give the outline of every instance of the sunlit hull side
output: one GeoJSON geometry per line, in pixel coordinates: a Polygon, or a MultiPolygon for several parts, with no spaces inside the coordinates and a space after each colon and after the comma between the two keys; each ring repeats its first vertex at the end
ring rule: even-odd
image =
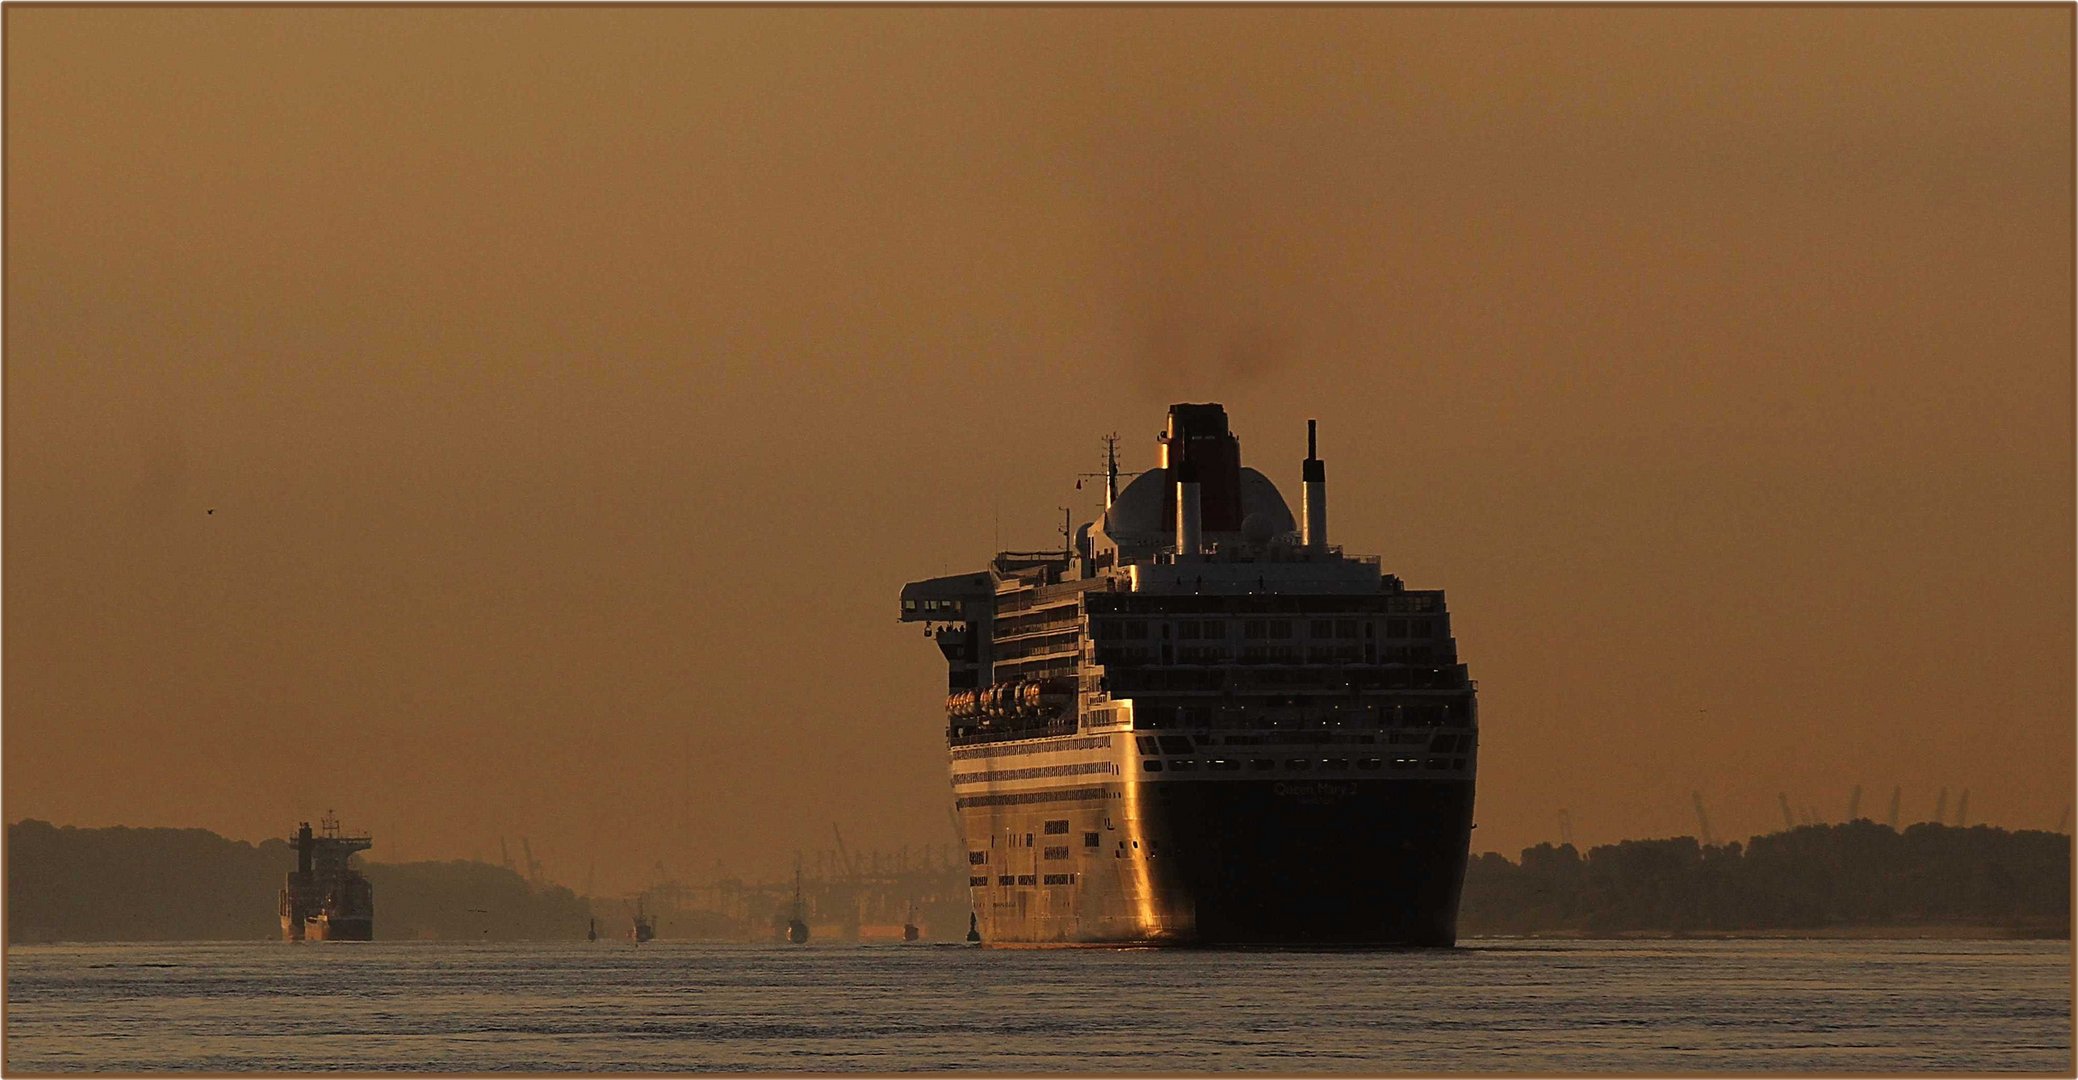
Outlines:
{"type": "Polygon", "coordinates": [[[989,850],[989,864],[972,868],[971,891],[984,945],[1113,944],[1240,944],[1450,946],[1456,939],[1456,916],[1469,845],[1473,792],[1471,779],[1280,778],[1135,781],[1048,793],[1055,799],[966,806],[960,812],[971,850],[989,850]],[[1049,846],[1046,822],[1068,820],[1068,858],[1046,858],[1049,846]]]}

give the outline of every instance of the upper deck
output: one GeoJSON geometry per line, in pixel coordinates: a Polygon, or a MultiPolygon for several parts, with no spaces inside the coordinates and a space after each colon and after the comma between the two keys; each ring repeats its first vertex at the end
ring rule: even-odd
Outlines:
{"type": "Polygon", "coordinates": [[[1457,655],[1441,590],[1408,590],[1372,556],[1350,556],[1327,542],[1324,466],[1313,452],[1303,464],[1302,519],[1296,523],[1273,483],[1240,465],[1239,449],[1218,406],[1177,406],[1161,442],[1162,462],[1119,492],[1115,457],[1108,468],[1106,511],[1076,531],[1070,545],[1054,552],[1000,553],[987,571],[913,582],[901,593],[901,620],[923,622],[948,661],[948,740],[954,745],[1118,729],[1186,728],[1238,730],[1421,725],[1472,725],[1474,686],[1457,655]]]}

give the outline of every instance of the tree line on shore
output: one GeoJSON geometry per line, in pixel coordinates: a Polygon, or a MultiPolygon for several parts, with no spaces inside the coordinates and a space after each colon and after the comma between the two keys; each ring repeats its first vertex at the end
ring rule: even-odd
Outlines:
{"type": "Polygon", "coordinates": [[[1901,831],[1864,819],[1837,825],[1809,825],[1736,843],[1702,845],[1693,837],[1627,841],[1590,848],[1584,855],[1571,845],[1539,844],[1513,862],[1494,852],[1476,856],[1468,867],[1460,919],[1460,934],[1701,932],[1943,926],[1993,928],[2031,935],[2068,937],[2070,916],[2071,837],[2062,833],[1921,823],[1901,831]]]}
{"type": "MultiPolygon", "coordinates": [[[[265,940],[281,937],[275,897],[296,864],[295,850],[283,839],[254,844],[230,840],[204,829],[55,827],[41,820],[27,820],[7,826],[7,942],[69,941],[265,940]]],[[[513,940],[581,937],[591,916],[589,903],[562,886],[529,883],[511,869],[470,861],[367,863],[355,861],[376,892],[376,933],[380,939],[513,940]]]]}

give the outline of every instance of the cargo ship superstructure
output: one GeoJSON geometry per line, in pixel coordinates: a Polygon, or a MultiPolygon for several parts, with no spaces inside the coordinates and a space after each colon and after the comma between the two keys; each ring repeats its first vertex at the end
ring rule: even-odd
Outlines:
{"type": "Polygon", "coordinates": [[[279,893],[278,906],[284,941],[371,940],[374,910],[372,885],[351,864],[351,856],[372,846],[371,837],[342,835],[337,819],[328,813],[321,821],[320,830],[314,833],[309,821],[302,822],[290,842],[297,852],[298,866],[279,893]]]}
{"type": "Polygon", "coordinates": [[[902,589],[900,619],[923,623],[948,662],[947,730],[955,810],[967,841],[972,905],[984,944],[1338,943],[1437,946],[1452,945],[1472,823],[1477,747],[1475,685],[1458,659],[1443,592],[1408,588],[1373,556],[1351,556],[1328,542],[1325,470],[1310,421],[1298,519],[1270,479],[1243,464],[1223,406],[1179,403],[1158,439],[1159,463],[1120,490],[1115,441],[1106,468],[1105,511],[1056,552],[1000,552],[985,571],[918,581],[902,589]]]}

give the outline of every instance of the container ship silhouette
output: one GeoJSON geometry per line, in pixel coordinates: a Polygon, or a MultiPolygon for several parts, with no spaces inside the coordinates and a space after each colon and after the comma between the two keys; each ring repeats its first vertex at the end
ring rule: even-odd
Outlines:
{"type": "Polygon", "coordinates": [[[1107,456],[1105,510],[1053,552],[999,552],[985,571],[912,582],[901,591],[900,619],[922,623],[948,663],[947,730],[955,810],[967,841],[971,900],[981,941],[989,945],[1298,943],[1451,946],[1472,826],[1477,744],[1475,685],[1458,659],[1443,592],[1408,588],[1371,556],[1353,556],[1328,543],[1325,472],[1310,420],[1299,519],[1267,476],[1244,466],[1222,405],[1176,404],[1158,440],[1160,463],[1120,490],[1115,437],[1107,456]]]}
{"type": "Polygon", "coordinates": [[[328,813],[321,821],[321,830],[315,834],[306,820],[289,840],[298,855],[298,869],[289,875],[277,899],[284,941],[371,940],[374,910],[372,885],[350,864],[351,856],[372,846],[371,837],[341,835],[338,820],[328,813]]]}

